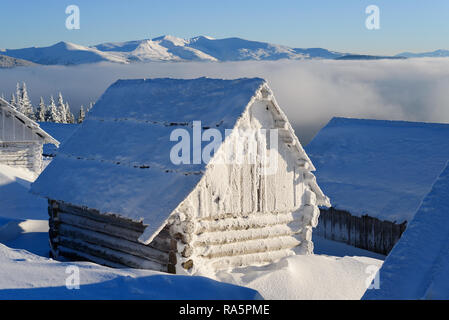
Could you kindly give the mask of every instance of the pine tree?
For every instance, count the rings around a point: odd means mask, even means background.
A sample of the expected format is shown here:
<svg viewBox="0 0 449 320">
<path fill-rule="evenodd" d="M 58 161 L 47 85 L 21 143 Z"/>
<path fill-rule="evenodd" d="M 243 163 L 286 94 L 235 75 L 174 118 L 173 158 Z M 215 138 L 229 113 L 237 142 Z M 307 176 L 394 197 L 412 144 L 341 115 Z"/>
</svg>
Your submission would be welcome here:
<svg viewBox="0 0 449 320">
<path fill-rule="evenodd" d="M 85 106 L 81 105 L 80 110 L 78 116 L 78 123 L 82 123 L 83 122 L 85 118 L 85 114 L 84 107 Z"/>
<path fill-rule="evenodd" d="M 36 111 L 35 116 L 36 121 L 42 122 L 46 121 L 46 106 L 43 97 L 40 97 L 40 101 L 39 106 L 38 106 Z"/>
<path fill-rule="evenodd" d="M 16 98 L 14 94 L 11 94 L 11 97 L 10 102 L 11 106 L 13 106 L 16 110 L 17 108 L 17 103 Z"/>
<path fill-rule="evenodd" d="M 60 120 L 58 121 L 61 123 L 67 123 L 67 113 L 66 108 L 61 92 L 59 92 L 58 95 L 58 102 L 57 107 L 58 115 Z"/>
<path fill-rule="evenodd" d="M 46 121 L 51 122 L 61 123 L 61 119 L 59 117 L 59 113 L 54 100 L 53 96 L 51 96 L 50 99 L 50 103 L 46 110 L 46 116 L 45 114 Z"/>
<path fill-rule="evenodd" d="M 22 105 L 21 112 L 29 118 L 34 120 L 34 109 L 28 95 L 27 88 L 25 82 L 22 83 L 21 94 L 21 103 Z"/>
<path fill-rule="evenodd" d="M 73 114 L 70 109 L 70 106 L 68 102 L 67 101 L 65 107 L 67 123 L 75 123 L 75 118 Z"/>
<path fill-rule="evenodd" d="M 90 102 L 88 107 L 86 111 L 86 113 L 90 112 L 90 111 L 93 107 L 94 103 L 92 102 Z"/>
<path fill-rule="evenodd" d="M 22 112 L 22 103 L 21 99 L 22 95 L 20 86 L 19 82 L 17 82 L 16 87 L 15 104 L 16 109 L 20 112 Z"/>
</svg>

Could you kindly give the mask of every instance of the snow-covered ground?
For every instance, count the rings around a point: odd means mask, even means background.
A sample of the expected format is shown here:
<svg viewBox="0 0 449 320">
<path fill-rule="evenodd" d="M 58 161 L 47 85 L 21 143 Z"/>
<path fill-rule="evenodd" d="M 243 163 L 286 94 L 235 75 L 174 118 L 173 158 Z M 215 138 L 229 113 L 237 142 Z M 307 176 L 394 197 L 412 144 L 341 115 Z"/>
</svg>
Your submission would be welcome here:
<svg viewBox="0 0 449 320">
<path fill-rule="evenodd" d="M 381 266 L 384 257 L 364 250 L 320 238 L 315 239 L 315 255 L 306 256 L 302 255 L 288 257 L 270 265 L 242 268 L 231 271 L 223 271 L 198 277 L 175 276 L 153 271 L 128 269 L 113 269 L 86 262 L 59 262 L 48 258 L 48 229 L 46 201 L 28 193 L 30 183 L 36 178 L 31 172 L 0 165 L 0 247 L 0 299 L 252 299 L 260 297 L 254 289 L 265 299 L 360 299 L 374 275 L 372 270 Z M 76 265 L 80 271 L 80 290 L 70 290 L 66 288 L 66 281 L 70 275 L 66 267 Z"/>
</svg>

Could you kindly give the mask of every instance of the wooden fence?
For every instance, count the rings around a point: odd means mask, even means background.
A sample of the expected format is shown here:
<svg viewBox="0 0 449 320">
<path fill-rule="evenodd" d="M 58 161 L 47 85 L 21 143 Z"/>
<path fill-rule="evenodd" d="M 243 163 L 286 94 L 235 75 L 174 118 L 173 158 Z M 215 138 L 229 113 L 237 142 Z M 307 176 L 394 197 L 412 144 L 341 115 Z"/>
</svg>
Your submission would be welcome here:
<svg viewBox="0 0 449 320">
<path fill-rule="evenodd" d="M 320 214 L 319 223 L 314 233 L 327 239 L 346 243 L 356 247 L 382 254 L 387 255 L 399 239 L 406 228 L 407 222 L 399 224 L 388 221 L 383 221 L 373 217 L 366 215 L 360 217 L 351 215 L 349 212 L 332 208 L 320 210 Z"/>
</svg>

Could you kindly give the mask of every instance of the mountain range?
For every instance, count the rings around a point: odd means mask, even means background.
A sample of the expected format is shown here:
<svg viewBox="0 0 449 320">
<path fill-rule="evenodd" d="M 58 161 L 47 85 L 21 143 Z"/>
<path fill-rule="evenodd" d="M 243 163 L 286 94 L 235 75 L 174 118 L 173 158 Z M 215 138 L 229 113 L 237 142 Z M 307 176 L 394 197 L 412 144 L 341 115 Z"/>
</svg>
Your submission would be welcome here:
<svg viewBox="0 0 449 320">
<path fill-rule="evenodd" d="M 418 53 L 416 53 L 406 52 L 398 54 L 397 56 L 400 56 L 408 58 L 416 58 L 433 57 L 431 58 L 438 57 L 449 57 L 449 50 L 446 50 L 441 49 L 430 52 Z"/>
<path fill-rule="evenodd" d="M 17 59 L 17 65 L 25 65 L 29 63 L 48 65 L 77 65 L 86 63 L 109 62 L 125 64 L 139 62 L 166 61 L 212 61 L 216 62 L 233 61 L 264 60 L 273 60 L 288 59 L 292 60 L 313 59 L 333 59 L 354 60 L 391 59 L 403 57 L 436 57 L 449 56 L 449 50 L 440 50 L 430 53 L 415 54 L 406 52 L 393 57 L 387 56 L 357 55 L 332 51 L 321 48 L 294 48 L 286 46 L 237 38 L 216 39 L 205 36 L 200 36 L 189 39 L 183 39 L 168 35 L 150 39 L 122 42 L 105 43 L 91 46 L 86 46 L 65 42 L 60 42 L 48 47 L 34 47 L 19 49 L 0 49 L 0 55 L 6 56 Z M 4 57 L 4 64 L 10 66 L 15 64 L 10 60 L 6 61 Z"/>
<path fill-rule="evenodd" d="M 309 59 L 315 58 L 322 59 L 335 59 L 346 54 L 319 48 L 293 48 L 286 46 L 234 38 L 216 39 L 205 36 L 200 36 L 189 39 L 184 39 L 171 36 L 162 36 L 157 38 L 125 42 L 107 43 L 91 46 L 86 46 L 65 42 L 60 42 L 48 47 L 35 47 L 19 49 L 0 49 L 0 54 L 45 65 L 76 65 L 86 63 L 92 63 L 104 61 L 119 63 L 147 62 L 156 61 L 237 61 L 252 60 Z"/>
</svg>

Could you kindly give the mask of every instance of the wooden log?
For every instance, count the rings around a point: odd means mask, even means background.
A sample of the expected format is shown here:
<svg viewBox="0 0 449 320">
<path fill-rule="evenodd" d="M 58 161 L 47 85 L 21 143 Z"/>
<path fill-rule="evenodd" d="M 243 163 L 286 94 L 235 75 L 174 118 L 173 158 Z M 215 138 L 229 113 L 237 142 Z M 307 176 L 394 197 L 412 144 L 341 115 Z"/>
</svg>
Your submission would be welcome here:
<svg viewBox="0 0 449 320">
<path fill-rule="evenodd" d="M 195 234 L 198 235 L 205 232 L 216 232 L 234 230 L 246 230 L 250 228 L 264 228 L 268 226 L 280 225 L 284 225 L 294 221 L 293 213 L 289 212 L 287 213 L 259 213 L 251 214 L 244 218 L 231 216 L 213 219 L 208 218 L 199 220 L 195 225 Z"/>
<path fill-rule="evenodd" d="M 94 220 L 78 215 L 72 215 L 72 214 L 60 211 L 58 213 L 58 217 L 63 223 L 77 227 L 86 229 L 110 235 L 130 241 L 138 243 L 138 238 L 142 235 L 138 232 L 133 230 L 127 229 L 110 224 L 106 222 L 101 222 Z M 166 252 L 170 251 L 171 239 L 168 232 L 164 231 L 159 234 L 148 246 Z"/>
<path fill-rule="evenodd" d="M 285 236 L 292 236 L 296 234 L 289 226 L 285 225 L 275 225 L 262 228 L 255 228 L 244 230 L 240 230 L 236 233 L 235 230 L 214 232 L 207 232 L 197 236 L 194 245 L 195 247 L 200 246 L 218 245 L 231 243 L 242 242 L 249 240 L 267 239 L 269 238 Z"/>
<path fill-rule="evenodd" d="M 64 224 L 60 224 L 58 231 L 59 235 L 67 238 L 80 239 L 84 241 L 104 247 L 138 256 L 147 259 L 156 261 L 162 264 L 168 263 L 168 255 L 167 253 L 145 245 L 133 242 L 108 235 L 89 230 L 84 229 Z"/>
<path fill-rule="evenodd" d="M 299 245 L 301 242 L 296 239 L 292 237 L 279 237 L 275 238 L 258 240 L 250 240 L 243 243 L 233 244 L 228 244 L 213 246 L 196 248 L 196 254 L 203 257 L 208 258 L 213 258 L 229 256 L 233 256 L 256 253 L 265 252 L 275 251 L 287 249 L 291 249 Z"/>
<path fill-rule="evenodd" d="M 71 260 L 80 261 L 88 261 L 113 268 L 127 268 L 127 266 L 117 263 L 112 262 L 108 260 L 102 259 L 98 257 L 79 251 L 75 250 L 62 246 L 60 246 L 58 251 L 58 255 L 61 256 L 65 257 Z"/>
<path fill-rule="evenodd" d="M 141 269 L 147 269 L 159 271 L 167 271 L 167 265 L 160 264 L 160 263 L 139 257 L 129 254 L 124 253 L 107 248 L 97 245 L 88 243 L 82 240 L 68 238 L 60 236 L 59 239 L 59 245 L 73 250 L 77 252 L 81 252 L 88 255 L 96 257 L 115 263 L 134 268 Z"/>
<path fill-rule="evenodd" d="M 187 270 L 190 270 L 193 266 L 193 260 L 188 260 L 182 263 L 182 267 Z"/>
<path fill-rule="evenodd" d="M 175 265 L 177 264 L 177 252 L 175 251 L 170 251 L 169 254 L 169 263 Z"/>
<path fill-rule="evenodd" d="M 167 271 L 167 272 L 172 274 L 176 274 L 176 265 L 172 264 L 168 264 Z"/>
<path fill-rule="evenodd" d="M 101 214 L 98 210 L 79 207 L 62 202 L 58 202 L 59 204 L 59 211 L 63 212 L 84 217 L 101 222 L 120 227 L 136 231 L 142 234 L 144 231 L 146 226 L 142 224 L 144 223 L 134 221 L 130 219 L 120 217 L 116 215 L 108 214 Z"/>
<path fill-rule="evenodd" d="M 179 232 L 174 234 L 173 235 L 173 239 L 177 240 L 184 244 L 188 244 L 191 243 L 192 239 L 193 239 L 192 235 L 186 234 L 184 234 Z"/>
<path fill-rule="evenodd" d="M 193 250 L 192 246 L 191 246 L 187 244 L 184 247 L 183 251 L 181 252 L 181 256 L 185 258 L 189 258 L 193 253 L 194 250 Z"/>
</svg>

